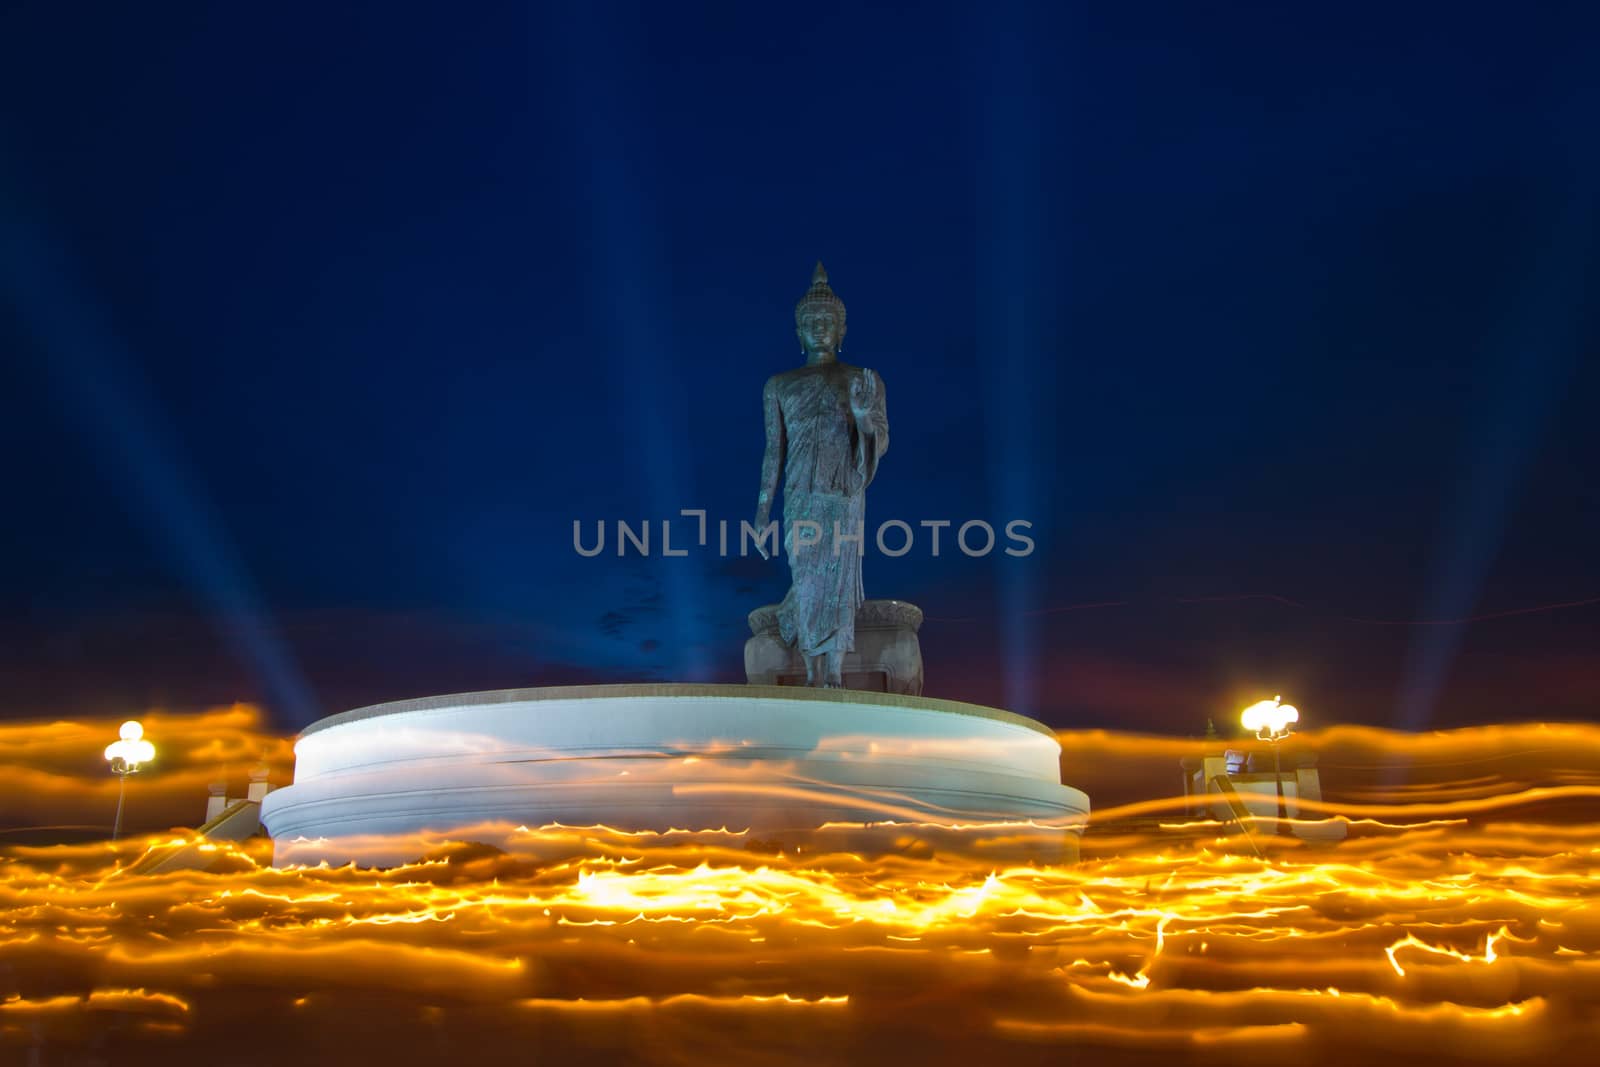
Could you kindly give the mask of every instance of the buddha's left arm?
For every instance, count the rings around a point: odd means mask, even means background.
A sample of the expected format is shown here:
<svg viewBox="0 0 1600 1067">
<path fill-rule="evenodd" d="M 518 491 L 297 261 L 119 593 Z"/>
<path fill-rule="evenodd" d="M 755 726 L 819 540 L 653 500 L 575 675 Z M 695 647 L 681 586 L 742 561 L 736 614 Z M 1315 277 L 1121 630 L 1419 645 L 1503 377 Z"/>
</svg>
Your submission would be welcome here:
<svg viewBox="0 0 1600 1067">
<path fill-rule="evenodd" d="M 889 444 L 889 426 L 886 413 L 886 395 L 881 376 L 877 379 L 876 402 L 873 409 L 874 434 L 877 439 L 877 450 L 880 456 L 887 451 Z"/>
<path fill-rule="evenodd" d="M 864 371 L 871 376 L 872 385 L 864 390 L 864 403 L 855 411 L 858 430 L 863 436 L 869 435 L 875 438 L 875 448 L 880 455 L 888 449 L 888 424 L 886 412 L 886 393 L 882 378 L 872 371 Z"/>
<path fill-rule="evenodd" d="M 857 466 L 865 485 L 873 479 L 879 461 L 888 448 L 889 438 L 886 411 L 886 392 L 881 378 L 871 371 L 865 371 L 863 375 L 870 375 L 870 385 L 864 384 L 858 391 L 860 402 L 853 405 L 857 431 Z"/>
</svg>

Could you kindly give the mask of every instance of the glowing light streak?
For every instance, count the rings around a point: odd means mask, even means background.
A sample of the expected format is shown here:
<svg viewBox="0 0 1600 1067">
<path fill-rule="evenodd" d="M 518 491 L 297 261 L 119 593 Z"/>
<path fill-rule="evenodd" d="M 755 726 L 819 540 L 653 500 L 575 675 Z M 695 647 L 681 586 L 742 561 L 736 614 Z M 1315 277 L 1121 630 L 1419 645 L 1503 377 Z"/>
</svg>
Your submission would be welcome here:
<svg viewBox="0 0 1600 1067">
<path fill-rule="evenodd" d="M 129 874 L 142 851 L 192 845 L 193 837 L 166 833 L 117 845 L 0 848 L 0 970 L 30 995 L 0 1002 L 1 1047 L 40 1031 L 119 1027 L 122 1041 L 189 1052 L 215 1020 L 245 1009 L 276 1042 L 337 1028 L 375 1003 L 393 1007 L 394 1053 L 418 1038 L 404 1019 L 453 1035 L 466 1048 L 482 1026 L 522 1039 L 550 1040 L 553 1016 L 575 1035 L 611 1035 L 653 1018 L 652 1038 L 705 1050 L 747 1032 L 794 1044 L 836 1036 L 846 1051 L 856 1029 L 886 1017 L 907 1034 L 936 1030 L 928 1004 L 971 1004 L 971 1018 L 952 1016 L 967 1040 L 1063 1042 L 1137 1050 L 1261 1050 L 1288 1059 L 1326 1043 L 1355 1062 L 1434 1054 L 1491 1062 L 1576 1061 L 1598 1035 L 1589 1020 L 1600 1016 L 1600 860 L 1590 823 L 1538 822 L 1522 804 L 1543 779 L 1522 775 L 1471 820 L 1439 813 L 1434 798 L 1485 785 L 1478 779 L 1372 796 L 1400 817 L 1343 812 L 1351 836 L 1338 846 L 1289 842 L 1259 858 L 1187 820 L 1133 826 L 1077 865 L 979 862 L 939 845 L 913 855 L 846 848 L 856 824 L 835 823 L 801 846 L 768 851 L 727 830 L 650 833 L 601 828 L 492 826 L 416 836 L 412 862 L 386 871 L 325 865 L 273 868 L 261 843 L 217 844 L 215 873 Z M 1469 755 L 1457 739 L 1420 738 L 1400 756 Z M 1570 751 L 1600 754 L 1600 731 L 1563 730 Z M 729 1051 L 729 1061 L 770 1061 L 754 1046 Z M 940 825 L 924 821 L 905 833 L 932 842 Z M 1481 745 L 1502 745 L 1501 731 L 1483 731 Z M 512 840 L 507 852 L 469 842 Z"/>
<path fill-rule="evenodd" d="M 1413 933 L 1408 933 L 1404 938 L 1385 949 L 1385 953 L 1391 965 L 1399 977 L 1405 977 L 1407 973 L 1399 963 L 1396 954 L 1402 948 L 1411 947 L 1430 954 L 1446 956 L 1466 962 L 1475 962 L 1493 964 L 1498 957 L 1494 950 L 1494 943 L 1497 938 L 1504 938 L 1508 936 L 1508 930 L 1502 926 L 1498 933 L 1487 935 L 1483 955 L 1474 955 L 1444 946 L 1434 945 L 1420 939 Z"/>
<path fill-rule="evenodd" d="M 1600 786 L 1554 786 L 1531 788 L 1490 797 L 1439 802 L 1397 803 L 1367 803 L 1316 801 L 1302 797 L 1296 799 L 1297 806 L 1304 810 L 1325 812 L 1333 815 L 1382 816 L 1412 816 L 1422 819 L 1443 815 L 1482 814 L 1540 802 L 1563 800 L 1600 800 Z M 1193 798 L 1175 795 L 1098 810 L 1090 816 L 1090 825 L 1157 812 L 1185 808 Z"/>
<path fill-rule="evenodd" d="M 0 1013 L 32 1015 L 78 1011 L 84 1009 L 112 1009 L 142 1011 L 171 1011 L 186 1013 L 190 1011 L 190 1005 L 186 1000 L 170 994 L 136 989 L 107 988 L 94 990 L 84 995 L 63 995 L 34 999 L 11 995 L 0 1001 Z"/>
<path fill-rule="evenodd" d="M 516 1002 L 519 1007 L 563 1011 L 610 1012 L 665 1008 L 688 1005 L 743 1008 L 834 1008 L 847 1006 L 851 1000 L 848 995 L 807 998 L 786 994 L 768 995 L 712 996 L 700 994 L 678 994 L 659 998 L 640 996 L 600 999 L 525 998 Z"/>
</svg>

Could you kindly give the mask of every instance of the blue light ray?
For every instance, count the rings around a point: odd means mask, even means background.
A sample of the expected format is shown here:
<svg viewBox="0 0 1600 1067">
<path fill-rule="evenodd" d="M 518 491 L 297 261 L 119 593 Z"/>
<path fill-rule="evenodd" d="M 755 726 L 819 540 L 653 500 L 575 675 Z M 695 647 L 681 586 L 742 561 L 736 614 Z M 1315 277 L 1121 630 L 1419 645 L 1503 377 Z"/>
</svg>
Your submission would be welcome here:
<svg viewBox="0 0 1600 1067">
<path fill-rule="evenodd" d="M 230 546 L 223 525 L 180 460 L 178 449 L 161 430 L 158 411 L 137 368 L 137 356 L 127 348 L 74 278 L 66 248 L 25 213 L 11 183 L 0 179 L 0 295 L 9 300 L 45 358 L 43 367 L 85 434 L 96 443 L 95 456 L 120 473 L 126 502 L 173 567 L 212 613 L 212 619 L 238 658 L 255 676 L 270 706 L 298 725 L 319 718 L 318 704 L 292 654 L 271 623 L 242 564 Z"/>
<path fill-rule="evenodd" d="M 642 486 L 642 499 L 622 502 L 635 513 L 616 518 L 649 519 L 658 538 L 660 519 L 677 519 L 680 509 L 702 507 L 679 444 L 688 439 L 682 424 L 681 386 L 670 372 L 682 364 L 670 338 L 670 304 L 665 294 L 668 258 L 661 247 L 659 220 L 643 189 L 648 147 L 638 135 L 644 127 L 636 115 L 642 90 L 618 56 L 642 45 L 624 39 L 620 28 L 602 24 L 600 12 L 580 5 L 560 11 L 571 22 L 553 27 L 554 63 L 561 72 L 573 114 L 576 173 L 586 180 L 572 192 L 580 208 L 586 206 L 592 239 L 585 244 L 596 285 L 591 292 L 591 311 L 623 367 L 615 380 L 623 402 L 623 415 L 613 423 L 634 443 L 623 454 L 632 467 L 617 482 Z M 651 655 L 671 670 L 674 680 L 706 680 L 716 674 L 708 656 L 709 628 L 705 622 L 705 583 L 693 558 L 661 559 L 659 543 L 652 543 L 652 566 L 663 582 L 663 611 L 671 636 Z M 760 379 L 752 383 L 750 426 L 758 426 Z M 688 528 L 680 519 L 673 532 L 680 535 Z"/>
<path fill-rule="evenodd" d="M 1026 79 L 1032 68 L 1023 24 L 1001 24 L 1002 12 L 984 11 L 974 29 L 985 45 L 976 52 L 990 62 L 972 72 L 981 92 L 976 182 L 978 374 L 983 390 L 990 504 L 999 528 L 1014 518 L 1031 518 L 1040 498 L 1035 457 L 1041 449 L 1034 405 L 1038 392 L 1033 370 L 1038 360 L 1038 267 L 1033 235 L 1037 232 L 1039 207 L 1036 87 Z M 1030 715 L 1038 710 L 1036 624 L 1030 617 L 1039 604 L 1038 562 L 999 555 L 995 556 L 1005 706 Z"/>
<path fill-rule="evenodd" d="M 1536 263 L 1527 271 L 1526 282 L 1489 369 L 1495 388 L 1484 391 L 1489 405 L 1475 425 L 1476 433 L 1440 537 L 1440 548 L 1430 569 L 1422 617 L 1461 618 L 1474 614 L 1515 505 L 1516 494 L 1579 358 L 1585 287 L 1594 251 L 1594 202 L 1588 186 L 1579 185 L 1562 210 L 1554 215 Z M 1464 622 L 1421 631 L 1410 649 L 1408 666 L 1398 698 L 1397 725 L 1406 730 L 1426 728 L 1465 634 Z"/>
</svg>

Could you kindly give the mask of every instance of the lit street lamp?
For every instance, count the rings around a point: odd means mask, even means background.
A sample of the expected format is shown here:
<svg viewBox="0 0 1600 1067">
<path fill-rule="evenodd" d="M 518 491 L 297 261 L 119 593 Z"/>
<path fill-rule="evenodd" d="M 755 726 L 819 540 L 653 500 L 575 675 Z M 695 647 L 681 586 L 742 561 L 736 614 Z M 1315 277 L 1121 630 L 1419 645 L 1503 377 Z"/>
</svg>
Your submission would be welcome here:
<svg viewBox="0 0 1600 1067">
<path fill-rule="evenodd" d="M 119 798 L 113 830 L 112 841 L 117 840 L 121 827 L 127 777 L 139 770 L 140 766 L 153 760 L 155 753 L 152 743 L 143 739 L 143 727 L 138 721 L 130 720 L 123 723 L 119 730 L 120 740 L 107 746 L 103 754 L 109 762 L 111 771 L 119 776 Z"/>
<path fill-rule="evenodd" d="M 1269 700 L 1260 701 L 1244 709 L 1241 715 L 1242 725 L 1248 730 L 1253 731 L 1258 739 L 1270 741 L 1273 747 L 1277 813 L 1276 833 L 1282 833 L 1282 824 L 1286 817 L 1286 808 L 1281 776 L 1280 753 L 1279 743 L 1290 734 L 1299 718 L 1298 710 L 1294 706 L 1282 704 L 1281 695 Z"/>
</svg>

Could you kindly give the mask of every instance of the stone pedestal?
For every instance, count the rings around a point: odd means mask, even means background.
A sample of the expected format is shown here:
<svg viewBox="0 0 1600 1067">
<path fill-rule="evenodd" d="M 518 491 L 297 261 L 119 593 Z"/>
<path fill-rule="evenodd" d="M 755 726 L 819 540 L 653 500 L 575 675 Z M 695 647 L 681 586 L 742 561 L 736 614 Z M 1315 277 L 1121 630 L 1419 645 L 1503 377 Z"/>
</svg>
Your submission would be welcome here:
<svg viewBox="0 0 1600 1067">
<path fill-rule="evenodd" d="M 842 670 L 845 689 L 920 695 L 923 688 L 923 665 L 918 632 L 924 615 L 914 604 L 896 600 L 865 600 L 857 613 L 855 650 L 844 657 Z M 805 685 L 806 678 L 805 663 L 799 650 L 786 644 L 779 635 L 778 605 L 767 605 L 750 612 L 748 620 L 752 635 L 745 645 L 746 680 L 753 685 Z"/>
</svg>

